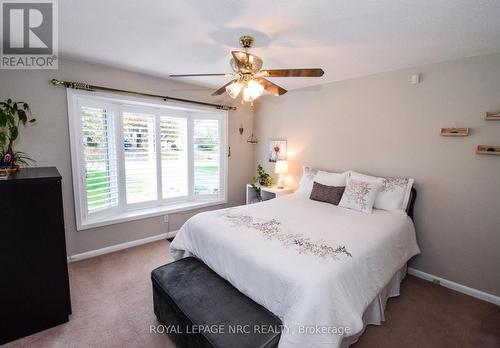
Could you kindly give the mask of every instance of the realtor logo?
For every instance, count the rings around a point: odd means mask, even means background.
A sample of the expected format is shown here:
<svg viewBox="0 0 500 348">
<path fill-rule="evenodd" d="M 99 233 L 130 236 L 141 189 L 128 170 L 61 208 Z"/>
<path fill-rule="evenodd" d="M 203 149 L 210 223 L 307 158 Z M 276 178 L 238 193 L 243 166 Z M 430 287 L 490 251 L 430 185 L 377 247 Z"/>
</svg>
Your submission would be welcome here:
<svg viewBox="0 0 500 348">
<path fill-rule="evenodd" d="M 21 1 L 3 0 L 1 3 L 1 42 L 0 69 L 58 69 L 58 62 L 57 7 L 57 0 L 42 0 Z"/>
</svg>

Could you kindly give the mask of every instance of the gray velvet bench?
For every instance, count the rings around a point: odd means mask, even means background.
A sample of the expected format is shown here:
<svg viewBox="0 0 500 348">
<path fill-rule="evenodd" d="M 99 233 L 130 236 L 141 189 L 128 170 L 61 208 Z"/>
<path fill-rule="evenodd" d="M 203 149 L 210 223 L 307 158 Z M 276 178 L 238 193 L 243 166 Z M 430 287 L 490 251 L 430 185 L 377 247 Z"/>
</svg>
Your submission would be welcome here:
<svg viewBox="0 0 500 348">
<path fill-rule="evenodd" d="M 160 267 L 152 271 L 154 311 L 158 320 L 161 324 L 157 331 L 167 333 L 177 347 L 208 347 L 229 348 L 242 347 L 261 348 L 276 347 L 280 338 L 281 324 L 280 319 L 263 307 L 241 293 L 228 282 L 219 276 L 201 261 L 193 257 L 187 257 Z"/>
</svg>

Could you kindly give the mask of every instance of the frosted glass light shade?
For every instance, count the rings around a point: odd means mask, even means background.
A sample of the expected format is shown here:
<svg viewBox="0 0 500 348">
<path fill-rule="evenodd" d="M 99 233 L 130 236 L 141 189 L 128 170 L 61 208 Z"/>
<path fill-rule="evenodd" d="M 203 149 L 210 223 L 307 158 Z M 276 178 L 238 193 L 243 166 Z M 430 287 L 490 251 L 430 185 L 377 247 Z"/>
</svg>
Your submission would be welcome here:
<svg viewBox="0 0 500 348">
<path fill-rule="evenodd" d="M 275 169 L 275 173 L 278 174 L 287 174 L 288 172 L 288 162 L 285 160 L 278 160 L 276 163 Z"/>
<path fill-rule="evenodd" d="M 243 86 L 242 82 L 236 81 L 226 87 L 226 91 L 231 98 L 236 99 L 240 92 Z"/>
<path fill-rule="evenodd" d="M 244 89 L 243 94 L 244 92 L 243 97 L 244 101 L 249 102 L 253 101 L 263 94 L 264 88 L 264 87 L 254 80 L 249 80 L 251 81 L 248 81 L 247 85 Z"/>
</svg>

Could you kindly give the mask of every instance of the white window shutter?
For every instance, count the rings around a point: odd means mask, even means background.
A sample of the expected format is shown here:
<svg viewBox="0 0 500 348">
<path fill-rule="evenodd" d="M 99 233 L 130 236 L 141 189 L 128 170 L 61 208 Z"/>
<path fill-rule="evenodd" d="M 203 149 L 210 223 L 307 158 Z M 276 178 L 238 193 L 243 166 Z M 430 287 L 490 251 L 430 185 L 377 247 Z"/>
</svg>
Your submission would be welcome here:
<svg viewBox="0 0 500 348">
<path fill-rule="evenodd" d="M 131 112 L 123 112 L 122 116 L 123 130 L 123 141 L 125 169 L 126 203 L 131 204 L 152 201 L 157 199 L 157 179 L 156 156 L 155 129 L 155 119 L 154 115 L 143 114 Z"/>
<path fill-rule="evenodd" d="M 215 119 L 194 119 L 193 134 L 194 158 L 194 193 L 195 197 L 212 196 L 220 194 L 221 190 L 220 174 L 221 166 L 221 151 L 220 142 L 221 138 L 219 120 Z"/>
<path fill-rule="evenodd" d="M 110 94 L 98 94 L 68 90 L 68 111 L 69 121 L 74 195 L 78 230 L 97 227 L 173 211 L 182 211 L 226 202 L 227 170 L 227 112 L 198 109 L 154 103 L 147 99 L 141 101 Z"/>
<path fill-rule="evenodd" d="M 162 184 L 162 199 L 170 199 L 188 196 L 188 152 L 187 129 L 187 119 L 179 117 L 160 116 L 161 152 Z"/>
<path fill-rule="evenodd" d="M 86 214 L 93 214 L 114 207 L 118 205 L 117 166 L 114 147 L 115 141 L 114 133 L 113 116 L 110 110 L 106 110 L 106 107 L 88 106 L 82 105 L 80 109 L 83 158 L 84 164 L 84 187 L 86 198 Z"/>
</svg>

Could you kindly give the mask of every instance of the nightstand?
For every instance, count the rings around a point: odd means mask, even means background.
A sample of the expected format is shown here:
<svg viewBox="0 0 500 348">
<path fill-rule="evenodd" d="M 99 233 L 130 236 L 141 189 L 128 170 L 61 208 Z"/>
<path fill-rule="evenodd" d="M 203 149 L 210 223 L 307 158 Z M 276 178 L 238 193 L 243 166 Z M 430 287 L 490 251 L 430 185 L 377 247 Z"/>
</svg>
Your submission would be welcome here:
<svg viewBox="0 0 500 348">
<path fill-rule="evenodd" d="M 287 188 L 279 189 L 275 186 L 270 187 L 266 187 L 260 186 L 262 199 L 263 201 L 279 197 L 284 195 L 293 193 L 293 190 L 291 188 Z M 254 203 L 257 199 L 257 195 L 255 191 L 252 187 L 251 184 L 247 184 L 246 189 L 246 204 Z"/>
</svg>

